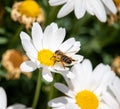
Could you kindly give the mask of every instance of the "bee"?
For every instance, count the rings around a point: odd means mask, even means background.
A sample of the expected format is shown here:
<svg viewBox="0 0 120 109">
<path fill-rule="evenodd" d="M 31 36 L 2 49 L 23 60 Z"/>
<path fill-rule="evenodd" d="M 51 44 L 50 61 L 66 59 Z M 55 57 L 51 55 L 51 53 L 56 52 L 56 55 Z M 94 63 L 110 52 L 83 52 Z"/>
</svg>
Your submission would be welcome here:
<svg viewBox="0 0 120 109">
<path fill-rule="evenodd" d="M 74 61 L 76 61 L 70 57 L 66 55 L 64 54 L 66 53 L 61 52 L 63 51 L 57 50 L 56 49 L 55 54 L 52 58 L 56 59 L 55 60 L 55 62 L 61 62 L 62 66 L 65 67 L 65 64 L 70 64 Z"/>
</svg>

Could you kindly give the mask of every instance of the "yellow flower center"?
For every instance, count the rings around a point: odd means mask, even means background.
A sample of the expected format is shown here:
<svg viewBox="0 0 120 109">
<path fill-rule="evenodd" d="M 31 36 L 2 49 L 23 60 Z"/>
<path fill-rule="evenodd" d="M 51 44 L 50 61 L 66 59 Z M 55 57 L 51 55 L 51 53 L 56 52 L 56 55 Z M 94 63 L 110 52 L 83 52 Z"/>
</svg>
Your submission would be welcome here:
<svg viewBox="0 0 120 109">
<path fill-rule="evenodd" d="M 55 62 L 55 59 L 51 57 L 55 56 L 53 55 L 55 54 L 51 51 L 47 49 L 42 49 L 44 50 L 40 50 L 38 53 L 38 60 L 39 60 L 41 64 L 48 66 L 53 66 Z"/>
<path fill-rule="evenodd" d="M 24 14 L 28 17 L 38 17 L 40 13 L 41 9 L 40 11 L 40 6 L 37 4 L 38 3 L 33 0 L 25 0 L 27 1 L 23 1 L 19 7 L 18 11 L 22 14 Z"/>
<path fill-rule="evenodd" d="M 87 90 L 84 90 L 80 92 L 76 95 L 75 99 L 76 97 L 76 102 L 81 109 L 97 109 L 99 104 L 98 98 L 97 97 L 94 93 Z"/>
</svg>

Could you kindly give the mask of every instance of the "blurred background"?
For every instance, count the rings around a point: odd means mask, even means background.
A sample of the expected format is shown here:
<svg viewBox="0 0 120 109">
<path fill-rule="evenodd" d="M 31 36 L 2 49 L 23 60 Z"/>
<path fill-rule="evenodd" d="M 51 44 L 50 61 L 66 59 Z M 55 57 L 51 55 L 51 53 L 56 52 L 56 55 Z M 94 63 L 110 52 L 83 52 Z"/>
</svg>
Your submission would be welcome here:
<svg viewBox="0 0 120 109">
<path fill-rule="evenodd" d="M 70 38 L 71 37 L 75 37 L 76 40 L 81 42 L 81 48 L 79 52 L 79 54 L 83 55 L 85 59 L 86 58 L 90 59 L 94 67 L 98 64 L 100 63 L 109 64 L 111 67 L 116 57 L 120 56 L 120 21 L 119 19 L 111 24 L 110 23 L 110 22 L 103 23 L 98 20 L 95 16 L 92 16 L 86 13 L 86 14 L 83 18 L 78 20 L 75 16 L 73 12 L 70 14 L 64 17 L 59 19 L 56 17 L 59 10 L 61 6 L 53 7 L 52 7 L 48 4 L 48 0 L 36 0 L 36 1 L 40 6 L 42 9 L 44 13 L 44 21 L 39 23 L 42 25 L 43 29 L 52 22 L 56 22 L 57 23 L 59 27 L 64 27 L 66 30 L 66 39 Z M 25 53 L 22 47 L 19 35 L 20 32 L 23 31 L 28 32 L 26 33 L 31 34 L 31 28 L 26 28 L 25 25 L 21 24 L 20 22 L 16 21 L 11 18 L 11 13 L 13 5 L 16 2 L 20 2 L 20 0 L 19 1 L 11 0 L 0 0 L 0 86 L 2 86 L 5 90 L 7 94 L 8 103 L 7 106 L 11 105 L 15 103 L 20 103 L 24 104 L 29 107 L 31 107 L 33 101 L 38 73 L 38 70 L 29 73 L 27 74 L 19 72 L 19 68 L 15 69 L 14 68 L 10 69 L 9 68 L 9 64 L 8 60 L 11 61 L 15 61 L 14 66 L 20 67 L 18 63 L 23 62 L 21 61 L 28 58 L 24 57 Z M 57 96 L 60 96 L 61 93 L 54 89 L 55 90 L 53 95 L 49 95 L 50 90 L 50 86 L 54 83 L 47 83 L 47 82 L 43 80 L 42 83 L 41 93 L 40 96 L 36 109 L 47 109 L 47 104 L 48 100 Z M 120 62 L 120 58 L 118 58 L 116 63 L 114 63 L 115 68 L 114 69 L 118 76 L 120 75 Z M 63 81 L 63 79 L 59 74 L 55 74 L 54 77 L 54 81 Z M 12 56 L 10 59 L 10 53 L 12 50 Z"/>
</svg>

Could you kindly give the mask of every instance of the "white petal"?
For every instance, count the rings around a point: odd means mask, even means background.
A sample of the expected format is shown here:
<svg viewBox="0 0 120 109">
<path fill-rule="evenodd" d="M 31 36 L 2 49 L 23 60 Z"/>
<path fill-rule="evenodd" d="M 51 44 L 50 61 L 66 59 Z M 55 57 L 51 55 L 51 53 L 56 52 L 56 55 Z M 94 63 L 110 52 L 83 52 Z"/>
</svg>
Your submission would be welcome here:
<svg viewBox="0 0 120 109">
<path fill-rule="evenodd" d="M 110 90 L 111 90 L 118 101 L 120 104 L 120 92 L 119 94 L 120 88 L 120 79 L 116 76 L 110 85 L 109 84 Z"/>
<path fill-rule="evenodd" d="M 72 84 L 74 88 L 74 90 L 76 90 L 83 89 L 81 88 L 85 85 L 81 83 L 82 78 L 81 80 L 82 77 L 79 75 L 82 75 L 83 71 L 83 70 L 80 64 L 75 64 L 71 69 L 71 70 L 75 75 L 76 76 L 72 79 L 70 79 Z M 82 69 L 82 73 L 81 71 Z M 79 77 L 80 76 L 80 79 Z M 78 78 L 79 78 L 79 79 L 78 80 Z M 79 86 L 79 87 L 78 88 L 78 86 Z"/>
<path fill-rule="evenodd" d="M 69 49 L 70 50 L 66 52 L 66 55 L 71 56 L 78 52 L 80 50 L 80 46 L 81 46 L 79 41 L 76 41 L 73 46 Z"/>
<path fill-rule="evenodd" d="M 105 22 L 106 20 L 106 14 L 105 9 L 103 5 L 100 0 L 95 0 L 94 2 L 91 0 L 90 0 L 86 2 L 87 4 L 87 11 L 92 15 L 96 15 L 96 16 L 101 22 Z"/>
<path fill-rule="evenodd" d="M 6 109 L 7 103 L 7 99 L 6 94 L 3 88 L 1 86 L 0 88 L 0 109 Z"/>
<path fill-rule="evenodd" d="M 51 73 L 49 69 L 45 67 L 44 67 L 42 71 L 42 75 L 45 80 L 49 82 L 52 82 L 53 80 L 52 74 Z"/>
<path fill-rule="evenodd" d="M 75 5 L 75 14 L 78 19 L 84 16 L 85 12 L 86 12 L 85 1 L 83 0 L 76 0 Z"/>
<path fill-rule="evenodd" d="M 83 60 L 82 64 L 79 65 L 79 64 L 78 65 L 76 64 L 76 66 L 74 67 L 73 68 L 72 70 L 74 75 L 74 69 L 77 70 L 77 72 L 75 71 L 77 74 L 75 74 L 75 80 L 77 78 L 78 81 L 83 83 L 82 84 L 84 84 L 84 89 L 86 87 L 86 89 L 89 83 L 89 81 L 92 74 L 92 65 L 90 61 L 86 59 Z M 81 88 L 83 88 L 83 86 L 81 85 L 82 87 Z M 77 68 L 78 66 L 79 68 Z M 80 79 L 82 79 L 80 80 Z M 76 67 L 76 68 L 75 67 Z M 77 76 L 77 77 L 76 76 Z M 80 76 L 80 77 L 79 77 Z M 80 84 L 80 83 L 79 84 Z"/>
<path fill-rule="evenodd" d="M 74 56 L 70 57 L 76 61 L 75 64 L 77 62 L 78 63 L 82 61 L 83 60 L 83 56 L 79 55 L 72 55 Z M 74 61 L 73 60 L 73 62 L 74 62 Z"/>
<path fill-rule="evenodd" d="M 92 73 L 92 63 L 89 61 L 91 60 L 85 59 L 84 60 L 82 63 L 83 68 L 85 72 L 87 72 L 88 77 L 90 77 L 90 76 Z"/>
<path fill-rule="evenodd" d="M 113 1 L 114 0 L 102 0 L 102 1 L 107 8 L 114 14 L 116 14 L 117 10 L 115 5 Z"/>
<path fill-rule="evenodd" d="M 59 18 L 66 16 L 68 14 L 73 11 L 73 6 L 74 8 L 73 3 L 73 1 L 71 0 L 69 0 L 60 10 L 57 16 Z"/>
<path fill-rule="evenodd" d="M 99 86 L 96 90 L 95 92 L 100 95 L 100 94 L 105 92 L 109 83 L 112 81 L 115 75 L 115 73 L 112 73 L 114 72 L 107 70 L 109 71 L 104 71 L 104 76 L 102 78 L 101 82 Z"/>
<path fill-rule="evenodd" d="M 68 1 L 66 0 L 49 0 L 49 4 L 52 6 L 55 6 L 63 4 Z"/>
<path fill-rule="evenodd" d="M 25 109 L 26 106 L 21 104 L 16 104 L 12 105 L 6 108 L 9 109 Z"/>
<path fill-rule="evenodd" d="M 94 90 L 96 90 L 97 86 L 98 88 L 100 84 L 102 79 L 103 79 L 104 73 L 108 71 L 108 69 L 105 65 L 101 64 L 100 64 L 98 65 L 97 65 L 93 72 L 93 74 L 91 76 L 91 80 L 90 80 L 88 88 L 93 91 Z M 93 86 L 93 84 L 94 84 L 94 85 Z"/>
<path fill-rule="evenodd" d="M 112 109 L 119 109 L 119 105 L 113 97 L 111 96 L 109 92 L 107 92 L 103 94 L 102 98 L 108 106 Z"/>
<path fill-rule="evenodd" d="M 66 107 L 64 106 L 60 106 L 62 107 L 57 107 L 51 109 L 66 109 Z"/>
<path fill-rule="evenodd" d="M 42 48 L 42 44 L 43 34 L 41 26 L 37 23 L 33 23 L 32 31 L 32 35 L 33 43 L 35 47 L 38 51 Z"/>
<path fill-rule="evenodd" d="M 49 49 L 53 50 L 51 51 L 56 51 L 63 41 L 65 37 L 66 31 L 65 33 L 65 29 L 61 28 L 57 30 L 56 30 L 53 35 L 52 35 L 50 40 L 49 43 Z"/>
<path fill-rule="evenodd" d="M 56 83 L 54 84 L 55 88 L 56 88 L 63 93 L 68 96 L 73 97 L 74 97 L 74 95 L 70 89 L 69 91 L 69 88 L 65 85 L 61 83 Z"/>
<path fill-rule="evenodd" d="M 31 108 L 26 108 L 26 106 L 22 104 L 16 104 L 12 105 L 6 108 L 9 109 L 33 109 Z"/>
<path fill-rule="evenodd" d="M 23 62 L 20 66 L 21 71 L 24 72 L 30 72 L 34 71 L 37 67 L 36 64 L 31 61 L 27 61 Z"/>
<path fill-rule="evenodd" d="M 114 73 L 112 73 L 109 66 L 101 64 L 99 64 L 95 69 L 93 72 L 93 75 L 91 77 L 91 81 L 88 83 L 90 83 L 89 86 L 91 87 L 89 87 L 92 91 L 95 90 L 95 93 L 99 94 L 98 95 L 105 91 L 106 90 L 106 86 L 108 85 L 111 80 L 112 82 L 112 80 L 114 77 Z"/>
<path fill-rule="evenodd" d="M 49 25 L 54 29 L 54 31 L 58 30 L 58 26 L 57 23 L 53 22 Z"/>
<path fill-rule="evenodd" d="M 33 63 L 34 63 L 39 60 L 35 59 L 38 57 L 35 57 L 31 54 L 27 52 L 26 54 Z"/>
<path fill-rule="evenodd" d="M 74 100 L 70 98 L 66 97 L 57 97 L 59 98 L 52 99 L 52 100 L 48 102 L 48 105 L 52 107 L 56 107 L 65 106 L 65 104 L 67 104 L 69 102 L 74 102 Z"/>
<path fill-rule="evenodd" d="M 46 27 L 44 31 L 43 45 L 43 48 L 47 48 L 48 50 L 49 46 L 49 43 L 51 43 L 51 38 L 53 37 L 54 33 L 58 28 L 57 24 L 56 23 L 52 23 Z M 53 42 L 52 41 L 52 43 L 53 43 Z"/>
<path fill-rule="evenodd" d="M 37 52 L 32 43 L 31 39 L 30 39 L 28 35 L 27 37 L 27 34 L 23 32 L 21 32 L 20 35 L 21 40 L 22 44 L 23 47 L 26 52 L 27 55 L 28 53 L 30 57 L 36 58 L 37 56 Z"/>
<path fill-rule="evenodd" d="M 92 6 L 90 4 L 92 3 L 88 3 L 92 1 L 86 1 L 86 9 L 89 14 L 94 15 L 94 11 Z"/>
<path fill-rule="evenodd" d="M 85 78 L 89 75 L 86 74 L 88 73 L 84 71 L 82 64 L 78 64 L 80 63 L 76 64 L 72 67 L 71 71 L 75 74 L 75 76 L 72 80 L 71 78 L 71 81 L 75 90 L 78 91 L 82 90 L 86 88 L 89 81 L 88 82 L 89 78 Z"/>
<path fill-rule="evenodd" d="M 70 69 L 66 67 L 65 67 L 60 63 L 55 63 L 54 67 L 53 68 L 54 70 L 58 72 L 61 71 L 61 72 L 64 71 L 68 71 Z"/>
<path fill-rule="evenodd" d="M 66 74 L 67 77 L 71 79 L 75 78 L 75 76 L 73 72 L 69 71 L 67 71 Z"/>
<path fill-rule="evenodd" d="M 59 46 L 59 50 L 60 50 L 65 53 L 66 52 L 67 52 L 74 46 L 75 40 L 74 38 L 69 38 L 69 39 L 62 43 L 60 47 Z"/>
<path fill-rule="evenodd" d="M 77 107 L 79 106 L 75 103 L 70 103 L 72 102 L 68 103 L 66 106 L 66 109 L 80 109 L 80 107 Z"/>
<path fill-rule="evenodd" d="M 69 88 L 69 89 L 73 89 L 73 85 L 72 85 L 70 80 L 74 78 L 75 78 L 75 75 L 72 73 L 74 72 L 68 71 L 67 72 L 70 72 L 74 75 L 73 77 L 68 76 L 66 73 L 66 72 L 61 72 L 59 73 L 62 75 L 66 82 Z"/>
<path fill-rule="evenodd" d="M 23 32 L 21 32 L 20 35 L 21 40 L 25 39 L 31 41 L 30 37 L 27 33 Z"/>
<path fill-rule="evenodd" d="M 108 107 L 108 105 L 102 102 L 102 104 L 101 102 L 98 108 L 99 109 L 110 109 L 112 108 Z"/>
</svg>

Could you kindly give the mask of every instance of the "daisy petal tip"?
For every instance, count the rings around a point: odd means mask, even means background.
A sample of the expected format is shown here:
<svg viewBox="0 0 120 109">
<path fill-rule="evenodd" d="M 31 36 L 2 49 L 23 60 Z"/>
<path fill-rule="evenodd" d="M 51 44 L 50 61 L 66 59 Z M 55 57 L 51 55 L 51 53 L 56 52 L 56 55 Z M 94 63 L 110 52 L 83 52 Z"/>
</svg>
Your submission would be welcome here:
<svg viewBox="0 0 120 109">
<path fill-rule="evenodd" d="M 82 60 L 83 62 L 84 56 L 79 55 L 75 55 L 74 57 L 75 61 L 75 63 L 80 63 Z M 74 63 L 74 62 L 73 61 L 73 63 Z"/>
<path fill-rule="evenodd" d="M 68 78 L 72 79 L 76 76 L 71 72 L 69 71 L 66 75 Z"/>
<path fill-rule="evenodd" d="M 59 13 L 57 14 L 57 18 L 60 18 L 65 17 Z"/>
<path fill-rule="evenodd" d="M 33 25 L 39 25 L 39 23 L 38 22 L 34 22 Z"/>
<path fill-rule="evenodd" d="M 64 33 L 65 35 L 66 31 L 65 28 L 60 28 L 62 33 Z"/>
<path fill-rule="evenodd" d="M 7 99 L 5 90 L 1 87 L 0 88 L 0 109 L 6 109 L 7 103 Z"/>
<path fill-rule="evenodd" d="M 49 107 L 54 106 L 53 100 L 50 100 L 48 103 L 48 105 Z"/>
<path fill-rule="evenodd" d="M 5 91 L 1 86 L 0 89 L 0 93 L 1 97 L 2 95 L 6 95 Z"/>
<path fill-rule="evenodd" d="M 53 80 L 53 78 L 51 77 L 45 77 L 43 76 L 44 79 L 48 82 L 52 82 Z"/>
<path fill-rule="evenodd" d="M 53 79 L 52 75 L 48 73 L 49 74 L 45 73 L 42 73 L 42 75 L 45 81 L 46 80 L 48 82 L 52 82 L 53 80 Z"/>
<path fill-rule="evenodd" d="M 75 15 L 77 19 L 79 19 L 83 17 L 84 16 L 81 16 Z"/>
<path fill-rule="evenodd" d="M 22 31 L 20 33 L 20 37 L 22 40 L 22 36 L 23 37 L 25 33 Z"/>
<path fill-rule="evenodd" d="M 20 39 L 22 40 L 26 39 L 24 40 L 30 40 L 30 38 L 28 34 L 22 31 L 20 34 Z"/>
<path fill-rule="evenodd" d="M 23 62 L 20 66 L 21 71 L 24 72 L 30 72 L 34 71 L 37 67 L 35 64 L 30 61 L 27 61 Z"/>
<path fill-rule="evenodd" d="M 80 59 L 80 63 L 84 58 L 84 56 L 80 56 L 79 61 Z"/>
<path fill-rule="evenodd" d="M 50 6 L 54 6 L 54 4 L 52 0 L 49 0 L 48 2 Z"/>
<path fill-rule="evenodd" d="M 98 17 L 98 18 L 101 22 L 105 23 L 107 21 L 107 17 L 106 16 L 104 17 L 100 17 L 102 18 Z"/>
</svg>

